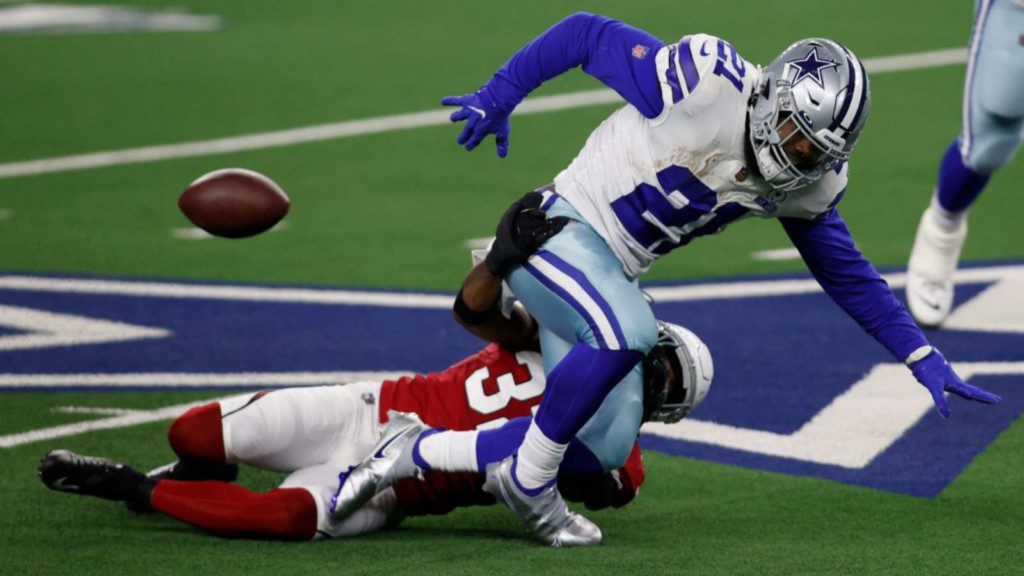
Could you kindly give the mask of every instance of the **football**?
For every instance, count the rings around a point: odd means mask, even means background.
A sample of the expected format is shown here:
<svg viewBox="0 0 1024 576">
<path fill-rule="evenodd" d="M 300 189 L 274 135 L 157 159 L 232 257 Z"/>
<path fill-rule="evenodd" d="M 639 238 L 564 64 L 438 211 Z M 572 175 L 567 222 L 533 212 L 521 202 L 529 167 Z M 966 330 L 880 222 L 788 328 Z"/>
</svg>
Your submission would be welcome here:
<svg viewBox="0 0 1024 576">
<path fill-rule="evenodd" d="M 242 238 L 256 235 L 273 227 L 289 212 L 290 199 L 276 183 L 262 174 L 249 170 L 237 168 L 229 168 L 210 172 L 193 181 L 182 193 L 178 202 L 179 207 L 193 224 L 213 235 L 228 238 Z"/>
</svg>

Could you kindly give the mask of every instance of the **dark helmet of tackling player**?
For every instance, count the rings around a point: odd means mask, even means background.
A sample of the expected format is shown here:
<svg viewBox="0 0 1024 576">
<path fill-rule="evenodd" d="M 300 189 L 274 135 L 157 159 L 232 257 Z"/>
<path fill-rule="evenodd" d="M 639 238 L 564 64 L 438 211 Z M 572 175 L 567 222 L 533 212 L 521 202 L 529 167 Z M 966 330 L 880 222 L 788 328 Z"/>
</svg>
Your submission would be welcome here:
<svg viewBox="0 0 1024 576">
<path fill-rule="evenodd" d="M 870 108 L 870 92 L 867 74 L 860 60 L 844 46 L 828 39 L 810 38 L 794 43 L 762 70 L 762 75 L 752 94 L 748 109 L 750 128 L 749 137 L 761 175 L 777 190 L 791 190 L 803 187 L 821 178 L 825 173 L 848 159 L 865 124 Z M 803 136 L 814 146 L 811 156 L 798 163 L 786 150 L 786 143 Z"/>
<path fill-rule="evenodd" d="M 709 390 L 714 372 L 713 364 L 709 349 L 694 333 L 678 325 L 659 321 L 659 341 L 643 360 L 643 370 L 645 397 L 645 420 L 670 423 L 679 421 L 700 404 Z M 669 385 L 670 369 L 675 375 L 674 385 Z"/>
</svg>

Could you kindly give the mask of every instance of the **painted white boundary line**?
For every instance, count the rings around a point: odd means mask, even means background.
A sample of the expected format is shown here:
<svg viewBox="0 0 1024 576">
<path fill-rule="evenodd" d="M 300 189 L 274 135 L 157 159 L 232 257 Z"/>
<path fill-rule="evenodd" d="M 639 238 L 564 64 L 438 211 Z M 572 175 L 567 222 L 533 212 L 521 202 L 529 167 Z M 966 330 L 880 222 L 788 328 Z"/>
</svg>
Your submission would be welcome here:
<svg viewBox="0 0 1024 576">
<path fill-rule="evenodd" d="M 200 285 L 176 283 L 44 278 L 43 277 L 13 276 L 0 276 L 0 290 L 13 290 L 41 292 L 77 293 L 167 298 L 190 298 L 243 301 L 300 303 L 338 305 L 357 305 L 414 308 L 451 308 L 454 295 L 393 292 L 376 292 L 352 290 L 260 287 L 256 286 Z"/>
<path fill-rule="evenodd" d="M 384 116 L 223 138 L 134 148 L 13 162 L 0 164 L 0 179 L 121 165 L 125 165 L 264 149 L 447 124 L 451 109 L 436 110 Z M 960 64 L 966 62 L 967 52 L 963 47 L 864 59 L 863 63 L 868 71 L 876 74 Z M 601 89 L 526 99 L 516 110 L 516 115 L 531 114 L 621 102 L 621 98 L 613 90 Z"/>
<path fill-rule="evenodd" d="M 752 252 L 750 256 L 753 260 L 764 261 L 784 261 L 797 259 L 801 258 L 799 252 L 795 247 L 787 248 L 771 249 Z"/>
<path fill-rule="evenodd" d="M 50 412 L 66 414 L 84 414 L 97 415 L 114 416 L 138 413 L 143 410 L 109 407 L 72 406 L 71 406 L 61 406 L 52 408 Z"/>
<path fill-rule="evenodd" d="M 0 290 L 70 293 L 166 298 L 182 298 L 337 305 L 356 305 L 445 309 L 450 308 L 453 296 L 444 294 L 431 294 L 396 292 L 375 292 L 333 289 L 278 288 L 254 286 L 189 284 L 168 282 L 124 281 L 93 279 L 69 279 L 11 275 L 0 277 Z M 812 277 L 803 279 L 777 280 L 772 279 L 673 286 L 647 286 L 643 289 L 658 302 L 669 302 L 802 294 L 818 292 L 822 289 Z M 1024 276 L 1024 264 L 1005 266 L 961 269 L 956 272 L 956 281 L 964 283 L 998 281 L 1008 278 Z M 885 280 L 894 288 L 903 287 L 906 281 L 906 273 L 884 274 Z"/>
<path fill-rule="evenodd" d="M 34 388 L 103 387 L 120 388 L 137 387 L 141 388 L 152 387 L 212 388 L 245 386 L 250 387 L 311 386 L 320 385 L 343 384 L 366 381 L 392 380 L 410 374 L 410 372 L 392 371 L 336 371 L 332 372 L 277 372 L 255 373 L 118 373 L 98 374 L 94 373 L 72 374 L 0 374 L 0 388 Z"/>
<path fill-rule="evenodd" d="M 786 434 L 743 428 L 695 419 L 685 419 L 673 424 L 648 423 L 642 428 L 645 433 L 667 438 L 717 446 L 731 449 L 853 469 L 863 469 L 900 438 L 934 407 L 930 397 L 921 390 L 903 364 L 879 364 L 848 390 L 834 399 L 795 432 Z M 971 362 L 955 364 L 955 369 L 966 380 L 983 375 L 1024 375 L 1024 362 Z"/>
<path fill-rule="evenodd" d="M 222 400 L 222 398 L 198 401 L 170 406 L 154 410 L 140 411 L 108 418 L 62 425 L 2 436 L 0 436 L 0 448 L 9 448 L 29 443 L 75 435 L 97 430 L 109 430 L 175 418 L 191 408 L 211 402 Z"/>
</svg>

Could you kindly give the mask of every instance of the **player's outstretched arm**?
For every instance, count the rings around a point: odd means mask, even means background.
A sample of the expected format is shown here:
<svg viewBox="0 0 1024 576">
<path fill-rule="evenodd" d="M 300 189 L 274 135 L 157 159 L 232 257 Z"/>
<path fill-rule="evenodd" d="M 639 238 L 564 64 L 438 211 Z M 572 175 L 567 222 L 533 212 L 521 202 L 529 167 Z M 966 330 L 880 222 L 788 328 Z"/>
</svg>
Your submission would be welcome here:
<svg viewBox="0 0 1024 576">
<path fill-rule="evenodd" d="M 832 209 L 812 220 L 793 218 L 779 218 L 782 225 L 818 282 L 834 301 L 866 331 L 887 348 L 898 360 L 907 364 L 916 378 L 930 393 L 940 414 L 947 417 L 950 412 L 944 393 L 948 392 L 970 400 L 993 404 L 1001 402 L 1001 398 L 978 387 L 965 383 L 955 372 L 940 352 L 930 345 L 922 332 L 871 264 L 857 249 L 848 228 L 836 209 Z"/>
<path fill-rule="evenodd" d="M 509 146 L 510 125 L 508 118 L 517 105 L 531 92 L 544 82 L 578 66 L 616 91 L 648 118 L 656 118 L 663 108 L 662 95 L 655 65 L 655 55 L 664 43 L 648 33 L 600 15 L 577 13 L 564 19 L 522 48 L 477 92 L 460 96 L 447 96 L 440 101 L 443 105 L 460 107 L 451 116 L 452 122 L 467 121 L 456 142 L 472 151 L 488 135 L 495 134 L 498 157 L 506 157 Z"/>
<path fill-rule="evenodd" d="M 551 237 L 558 233 L 570 220 L 564 217 L 547 218 L 541 209 L 542 195 L 537 192 L 530 192 L 512 204 L 502 216 L 496 230 L 496 237 L 485 259 L 470 270 L 456 299 L 453 310 L 456 320 L 470 332 L 488 341 L 499 343 L 513 349 L 531 349 L 536 347 L 537 326 L 534 320 L 521 305 L 514 306 L 510 317 L 506 318 L 501 312 L 499 302 L 503 279 L 513 268 L 522 264 Z"/>
</svg>

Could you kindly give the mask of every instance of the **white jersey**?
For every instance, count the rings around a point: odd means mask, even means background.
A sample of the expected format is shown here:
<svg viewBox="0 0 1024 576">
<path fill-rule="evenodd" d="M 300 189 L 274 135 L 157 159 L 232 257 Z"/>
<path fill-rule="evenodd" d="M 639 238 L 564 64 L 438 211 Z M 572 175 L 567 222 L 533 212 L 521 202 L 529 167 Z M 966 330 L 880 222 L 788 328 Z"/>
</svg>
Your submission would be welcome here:
<svg viewBox="0 0 1024 576">
<path fill-rule="evenodd" d="M 730 223 L 751 216 L 813 218 L 835 205 L 845 188 L 848 168 L 845 164 L 804 189 L 787 192 L 774 191 L 756 172 L 747 168 L 747 104 L 760 76 L 759 68 L 741 59 L 729 43 L 707 34 L 696 34 L 663 48 L 655 56 L 664 107 L 658 118 L 647 118 L 630 104 L 618 110 L 595 129 L 576 158 L 554 181 L 556 192 L 569 202 L 608 243 L 631 278 L 642 275 L 657 258 L 699 236 L 720 232 Z"/>
</svg>

